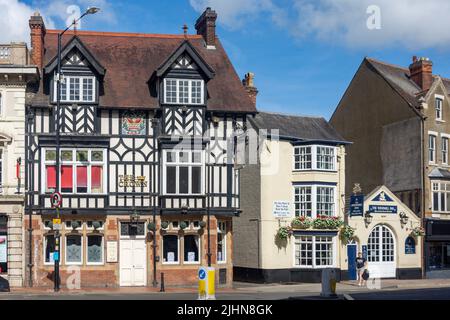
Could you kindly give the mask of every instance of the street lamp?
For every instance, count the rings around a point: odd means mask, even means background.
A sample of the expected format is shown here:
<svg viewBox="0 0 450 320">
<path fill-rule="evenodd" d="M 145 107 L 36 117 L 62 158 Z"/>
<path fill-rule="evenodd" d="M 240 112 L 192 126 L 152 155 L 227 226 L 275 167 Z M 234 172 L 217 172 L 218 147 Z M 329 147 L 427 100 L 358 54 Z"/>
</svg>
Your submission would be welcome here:
<svg viewBox="0 0 450 320">
<path fill-rule="evenodd" d="M 56 110 L 56 168 L 56 192 L 59 192 L 60 186 L 60 114 L 61 92 L 61 53 L 62 49 L 61 40 L 64 33 L 68 31 L 71 27 L 76 25 L 81 19 L 87 15 L 94 14 L 101 10 L 97 7 L 89 7 L 79 18 L 75 20 L 62 32 L 58 34 L 57 45 L 58 45 L 57 58 L 57 69 L 56 80 L 57 96 L 56 103 L 57 101 Z M 54 291 L 58 292 L 60 288 L 59 277 L 59 268 L 60 246 L 59 232 L 60 231 L 56 230 L 55 239 L 55 251 L 57 254 L 58 259 L 55 259 L 54 274 Z M 60 213 L 58 208 L 57 211 L 57 218 L 60 219 Z"/>
<path fill-rule="evenodd" d="M 366 228 L 372 223 L 373 217 L 370 213 L 371 212 L 366 212 L 364 217 L 365 225 L 366 223 Z"/>
</svg>

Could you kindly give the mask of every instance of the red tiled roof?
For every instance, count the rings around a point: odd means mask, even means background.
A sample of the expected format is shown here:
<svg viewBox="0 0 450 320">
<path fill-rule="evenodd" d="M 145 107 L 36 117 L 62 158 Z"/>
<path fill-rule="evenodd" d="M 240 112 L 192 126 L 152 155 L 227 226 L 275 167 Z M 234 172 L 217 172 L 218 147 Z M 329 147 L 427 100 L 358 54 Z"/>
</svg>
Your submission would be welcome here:
<svg viewBox="0 0 450 320">
<path fill-rule="evenodd" d="M 100 107 L 127 108 L 156 108 L 160 105 L 156 97 L 151 96 L 147 82 L 157 68 L 163 64 L 185 39 L 185 35 L 168 35 L 78 31 L 76 35 L 95 58 L 106 70 L 104 81 L 104 95 L 100 95 Z M 215 72 L 215 77 L 207 83 L 208 97 L 207 104 L 208 110 L 229 112 L 257 112 L 251 101 L 224 49 L 217 38 L 216 50 L 210 50 L 206 48 L 202 36 L 196 35 L 188 35 L 187 38 L 203 59 Z M 44 67 L 55 57 L 57 50 L 57 38 L 58 30 L 47 30 L 45 38 L 45 46 Z M 35 96 L 32 105 L 48 105 L 49 97 L 43 94 L 41 85 L 40 93 Z M 74 34 L 70 31 L 64 35 L 62 42 L 63 46 L 71 40 Z"/>
</svg>

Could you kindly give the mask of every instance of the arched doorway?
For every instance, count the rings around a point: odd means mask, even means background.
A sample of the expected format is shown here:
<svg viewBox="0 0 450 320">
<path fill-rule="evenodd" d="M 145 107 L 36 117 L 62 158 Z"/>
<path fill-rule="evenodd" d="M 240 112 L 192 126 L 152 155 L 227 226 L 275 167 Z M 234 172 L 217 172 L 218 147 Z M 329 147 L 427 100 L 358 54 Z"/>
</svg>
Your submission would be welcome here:
<svg viewBox="0 0 450 320">
<path fill-rule="evenodd" d="M 396 278 L 396 247 L 394 235 L 390 228 L 384 225 L 377 225 L 372 231 L 368 240 L 368 256 L 367 258 L 369 271 L 372 278 Z"/>
</svg>

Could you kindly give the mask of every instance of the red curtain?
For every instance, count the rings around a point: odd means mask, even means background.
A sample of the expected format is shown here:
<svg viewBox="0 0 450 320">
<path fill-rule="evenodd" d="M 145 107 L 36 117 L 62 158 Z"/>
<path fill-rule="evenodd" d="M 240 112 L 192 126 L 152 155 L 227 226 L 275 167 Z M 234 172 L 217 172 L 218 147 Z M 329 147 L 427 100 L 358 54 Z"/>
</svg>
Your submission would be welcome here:
<svg viewBox="0 0 450 320">
<path fill-rule="evenodd" d="M 47 189 L 55 189 L 56 187 L 56 166 L 46 166 L 47 184 Z"/>
<path fill-rule="evenodd" d="M 77 187 L 80 188 L 87 188 L 88 183 L 87 182 L 87 167 L 85 166 L 78 166 L 77 169 Z"/>
<path fill-rule="evenodd" d="M 91 171 L 91 185 L 92 189 L 96 189 L 101 188 L 102 184 L 102 171 L 103 167 L 101 166 L 92 166 Z"/>
<path fill-rule="evenodd" d="M 73 167 L 71 166 L 62 166 L 61 169 L 61 188 L 64 189 L 72 189 L 73 187 Z"/>
</svg>

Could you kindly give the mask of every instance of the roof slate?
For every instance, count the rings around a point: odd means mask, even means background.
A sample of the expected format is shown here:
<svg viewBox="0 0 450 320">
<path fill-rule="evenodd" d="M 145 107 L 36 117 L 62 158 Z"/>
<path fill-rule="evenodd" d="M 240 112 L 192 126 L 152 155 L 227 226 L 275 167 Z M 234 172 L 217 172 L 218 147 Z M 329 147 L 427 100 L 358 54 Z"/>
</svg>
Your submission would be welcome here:
<svg viewBox="0 0 450 320">
<path fill-rule="evenodd" d="M 151 95 L 148 82 L 152 75 L 175 51 L 187 39 L 183 36 L 170 35 L 130 34 L 99 32 L 76 31 L 76 35 L 95 58 L 106 70 L 104 81 L 104 95 L 100 95 L 100 106 L 118 108 L 159 108 L 158 98 Z M 216 39 L 216 50 L 206 49 L 202 36 L 190 35 L 186 37 L 203 60 L 215 71 L 215 77 L 207 83 L 208 97 L 207 106 L 208 110 L 224 112 L 237 112 L 256 113 L 256 108 L 251 101 L 224 49 L 219 40 Z M 48 64 L 55 56 L 57 52 L 57 30 L 48 30 L 45 37 L 45 48 L 44 65 Z M 43 93 L 42 84 L 31 105 L 48 106 L 49 98 Z M 73 38 L 74 32 L 69 32 L 63 37 L 62 46 L 66 44 Z"/>
<path fill-rule="evenodd" d="M 307 141 L 323 141 L 344 143 L 348 143 L 324 118 L 289 115 L 274 113 L 260 112 L 255 117 L 250 119 L 258 129 L 264 129 L 271 130 L 278 129 L 280 137 L 290 138 Z"/>
</svg>

